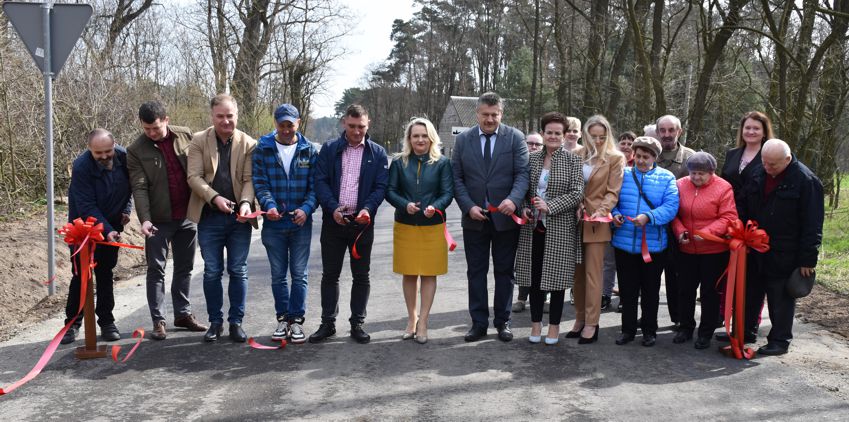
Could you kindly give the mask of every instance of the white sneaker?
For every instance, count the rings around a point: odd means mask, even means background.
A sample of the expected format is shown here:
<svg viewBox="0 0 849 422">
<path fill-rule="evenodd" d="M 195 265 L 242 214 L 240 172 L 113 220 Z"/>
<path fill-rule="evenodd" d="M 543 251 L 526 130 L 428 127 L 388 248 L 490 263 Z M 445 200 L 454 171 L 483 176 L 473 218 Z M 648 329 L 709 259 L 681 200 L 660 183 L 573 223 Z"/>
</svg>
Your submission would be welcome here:
<svg viewBox="0 0 849 422">
<path fill-rule="evenodd" d="M 278 321 L 278 325 L 271 337 L 271 340 L 276 341 L 284 340 L 288 338 L 290 333 L 290 328 L 288 323 L 285 319 L 280 321 Z"/>
<path fill-rule="evenodd" d="M 303 328 L 301 324 L 297 322 L 293 322 L 290 327 L 290 341 L 294 344 L 300 344 L 306 342 L 306 337 L 303 331 Z"/>
</svg>

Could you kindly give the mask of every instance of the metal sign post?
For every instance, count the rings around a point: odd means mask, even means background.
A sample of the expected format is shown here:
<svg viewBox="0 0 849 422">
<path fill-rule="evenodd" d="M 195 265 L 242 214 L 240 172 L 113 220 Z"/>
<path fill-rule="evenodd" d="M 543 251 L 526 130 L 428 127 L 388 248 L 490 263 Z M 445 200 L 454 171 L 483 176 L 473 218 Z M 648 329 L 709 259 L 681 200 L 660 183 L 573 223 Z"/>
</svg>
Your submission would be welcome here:
<svg viewBox="0 0 849 422">
<path fill-rule="evenodd" d="M 48 219 L 47 239 L 48 247 L 48 292 L 51 296 L 55 291 L 55 238 L 54 215 L 53 121 L 52 98 L 52 79 L 58 74 L 89 20 L 92 13 L 92 6 L 85 4 L 62 4 L 54 5 L 52 1 L 45 1 L 41 3 L 20 3 L 6 1 L 2 6 L 9 20 L 13 25 L 42 73 L 44 78 L 45 102 L 45 134 L 47 207 Z"/>
</svg>

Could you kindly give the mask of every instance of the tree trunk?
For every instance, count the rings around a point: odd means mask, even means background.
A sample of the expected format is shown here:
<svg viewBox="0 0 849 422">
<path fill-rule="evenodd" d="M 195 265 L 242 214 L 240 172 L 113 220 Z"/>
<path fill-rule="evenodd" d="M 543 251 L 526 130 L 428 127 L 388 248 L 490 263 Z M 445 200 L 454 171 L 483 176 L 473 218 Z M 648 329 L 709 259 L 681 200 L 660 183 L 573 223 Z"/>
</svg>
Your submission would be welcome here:
<svg viewBox="0 0 849 422">
<path fill-rule="evenodd" d="M 741 0 L 731 0 L 728 4 L 728 8 L 722 26 L 706 48 L 703 65 L 698 77 L 697 86 L 693 107 L 688 119 L 688 132 L 687 136 L 688 142 L 694 145 L 698 145 L 703 125 L 702 119 L 707 107 L 707 100 L 711 77 L 727 43 L 733 34 L 738 23 L 740 10 L 747 1 Z"/>
<path fill-rule="evenodd" d="M 601 63 L 601 59 L 605 46 L 605 39 L 608 17 L 609 0 L 592 1 L 588 44 L 586 52 L 587 58 L 584 71 L 583 114 L 588 117 L 599 112 L 603 100 L 601 86 L 599 79 L 599 70 Z"/>
</svg>

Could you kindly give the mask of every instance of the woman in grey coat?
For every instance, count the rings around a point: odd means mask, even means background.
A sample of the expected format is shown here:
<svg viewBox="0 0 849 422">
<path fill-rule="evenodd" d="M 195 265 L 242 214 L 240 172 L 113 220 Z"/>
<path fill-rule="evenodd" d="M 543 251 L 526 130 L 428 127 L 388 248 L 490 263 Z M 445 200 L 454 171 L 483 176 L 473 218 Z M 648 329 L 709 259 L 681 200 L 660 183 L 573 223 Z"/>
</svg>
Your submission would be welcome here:
<svg viewBox="0 0 849 422">
<path fill-rule="evenodd" d="M 530 298 L 532 327 L 529 341 L 538 344 L 541 340 L 543 306 L 546 293 L 551 293 L 548 334 L 545 339 L 546 344 L 552 345 L 558 343 L 565 289 L 573 284 L 576 263 L 581 259 L 580 239 L 577 234 L 577 209 L 583 197 L 583 182 L 580 157 L 563 149 L 565 131 L 568 126 L 566 116 L 557 112 L 549 112 L 540 119 L 545 149 L 530 154 L 529 160 L 530 184 L 524 203 L 524 217 L 529 219 L 528 223 L 522 226 L 515 265 L 517 282 L 521 286 L 531 286 Z"/>
</svg>

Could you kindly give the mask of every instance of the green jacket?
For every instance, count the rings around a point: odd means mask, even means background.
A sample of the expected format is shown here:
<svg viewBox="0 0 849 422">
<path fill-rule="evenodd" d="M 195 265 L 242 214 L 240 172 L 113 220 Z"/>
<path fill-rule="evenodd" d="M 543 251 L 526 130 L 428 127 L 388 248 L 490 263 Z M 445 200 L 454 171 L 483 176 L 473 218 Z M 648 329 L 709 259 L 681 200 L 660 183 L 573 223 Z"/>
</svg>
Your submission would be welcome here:
<svg viewBox="0 0 849 422">
<path fill-rule="evenodd" d="M 155 222 L 170 222 L 172 219 L 168 177 L 163 155 L 151 139 L 142 133 L 127 149 L 127 163 L 136 211 L 140 222 L 148 221 Z M 175 134 L 174 145 L 176 154 L 183 168 L 187 170 L 187 153 L 193 134 L 189 128 L 169 125 L 168 129 Z"/>
<path fill-rule="evenodd" d="M 424 211 L 427 206 L 431 205 L 444 213 L 453 200 L 453 179 L 452 168 L 449 160 L 443 156 L 436 163 L 428 164 L 428 155 L 420 155 L 410 154 L 406 167 L 400 157 L 393 160 L 390 167 L 386 199 L 396 208 L 395 215 L 395 221 L 404 224 L 422 226 L 441 224 L 443 219 L 436 214 L 431 218 L 424 217 Z M 419 203 L 420 211 L 413 215 L 408 214 L 406 208 L 410 202 Z"/>
</svg>

